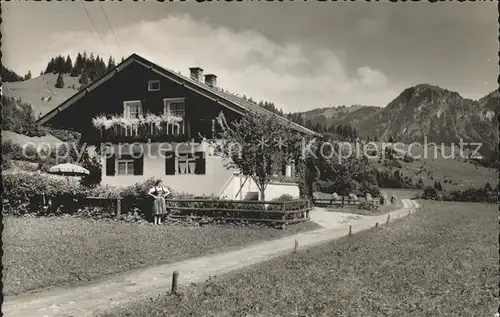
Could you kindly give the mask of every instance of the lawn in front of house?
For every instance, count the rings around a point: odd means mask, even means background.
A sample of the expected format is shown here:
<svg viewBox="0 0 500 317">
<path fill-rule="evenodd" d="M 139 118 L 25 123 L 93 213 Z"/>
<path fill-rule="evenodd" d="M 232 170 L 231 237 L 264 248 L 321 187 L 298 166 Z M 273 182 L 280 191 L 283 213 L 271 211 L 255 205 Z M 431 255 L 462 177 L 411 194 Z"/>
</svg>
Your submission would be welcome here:
<svg viewBox="0 0 500 317">
<path fill-rule="evenodd" d="M 186 285 L 180 296 L 165 295 L 112 310 L 102 317 L 146 316 L 150 317 L 173 316 L 353 316 L 493 316 L 498 306 L 498 250 L 497 213 L 496 206 L 491 204 L 420 201 L 423 206 L 423 210 L 389 225 L 359 233 L 315 248 L 284 256 L 250 268 L 206 281 L 197 285 Z"/>
<path fill-rule="evenodd" d="M 233 225 L 210 225 L 201 227 L 157 226 L 150 224 L 135 224 L 116 221 L 96 221 L 67 216 L 63 217 L 5 217 L 3 222 L 4 226 L 3 237 L 3 295 L 12 295 L 53 286 L 86 284 L 112 274 L 163 264 L 171 263 L 207 254 L 226 251 L 250 244 L 278 238 L 299 232 L 321 228 L 313 222 L 307 222 L 289 226 L 282 230 L 266 227 L 245 227 Z"/>
</svg>

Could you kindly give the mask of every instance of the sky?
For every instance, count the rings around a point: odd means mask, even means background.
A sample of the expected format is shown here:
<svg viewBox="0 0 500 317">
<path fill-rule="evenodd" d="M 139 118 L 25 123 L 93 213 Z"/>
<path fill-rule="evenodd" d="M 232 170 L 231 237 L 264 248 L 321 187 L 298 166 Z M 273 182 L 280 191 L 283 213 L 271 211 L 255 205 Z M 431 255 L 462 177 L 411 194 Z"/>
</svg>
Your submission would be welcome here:
<svg viewBox="0 0 500 317">
<path fill-rule="evenodd" d="M 399 95 L 405 88 L 424 83 L 435 85 L 458 92 L 464 97 L 477 99 L 498 88 L 498 38 L 497 11 L 495 2 L 460 3 L 456 2 L 437 3 L 341 2 L 259 2 L 161 3 L 148 1 L 143 3 L 93 2 L 23 2 L 2 3 L 2 63 L 22 76 L 30 70 L 35 77 L 44 69 L 51 57 L 61 54 L 75 57 L 78 52 L 93 52 L 106 58 L 112 55 L 118 60 L 135 52 L 155 63 L 188 75 L 188 67 L 198 66 L 204 69 L 204 73 L 216 73 L 219 86 L 233 92 L 260 100 L 272 101 L 286 112 L 310 110 L 314 108 L 356 104 L 384 106 Z"/>
</svg>

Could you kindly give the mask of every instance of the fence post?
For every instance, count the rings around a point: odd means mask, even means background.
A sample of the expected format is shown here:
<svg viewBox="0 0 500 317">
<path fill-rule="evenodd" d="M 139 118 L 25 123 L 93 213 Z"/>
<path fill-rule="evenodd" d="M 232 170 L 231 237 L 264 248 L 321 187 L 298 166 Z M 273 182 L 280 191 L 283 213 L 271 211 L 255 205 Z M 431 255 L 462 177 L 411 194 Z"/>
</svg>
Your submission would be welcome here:
<svg viewBox="0 0 500 317">
<path fill-rule="evenodd" d="M 116 215 L 119 216 L 121 215 L 121 200 L 122 199 L 118 198 L 116 200 Z"/>
<path fill-rule="evenodd" d="M 282 218 L 281 216 L 282 221 L 281 225 L 281 229 L 285 229 L 285 223 L 286 225 L 285 217 L 286 219 L 285 206 L 285 202 L 281 202 L 281 206 Z"/>
<path fill-rule="evenodd" d="M 173 274 L 172 279 L 171 294 L 177 294 L 178 284 L 178 277 L 179 273 L 176 271 L 174 271 Z"/>
<path fill-rule="evenodd" d="M 342 199 L 341 208 L 345 207 L 344 206 L 344 198 L 345 200 L 344 196 L 342 196 Z"/>
<path fill-rule="evenodd" d="M 349 236 L 352 235 L 352 225 L 349 225 Z"/>
<path fill-rule="evenodd" d="M 390 214 L 388 214 L 387 220 L 387 224 L 389 224 L 390 220 Z"/>
<path fill-rule="evenodd" d="M 379 223 L 378 222 L 375 224 L 375 228 L 378 228 Z"/>
</svg>

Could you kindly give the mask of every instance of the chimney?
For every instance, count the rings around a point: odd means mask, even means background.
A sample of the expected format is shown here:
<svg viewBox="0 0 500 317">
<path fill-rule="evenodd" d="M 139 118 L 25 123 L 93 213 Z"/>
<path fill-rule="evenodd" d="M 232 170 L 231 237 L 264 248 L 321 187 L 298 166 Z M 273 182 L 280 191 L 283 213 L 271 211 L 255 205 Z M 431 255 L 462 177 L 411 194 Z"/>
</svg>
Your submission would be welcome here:
<svg viewBox="0 0 500 317">
<path fill-rule="evenodd" d="M 217 80 L 217 76 L 213 74 L 208 74 L 204 76 L 205 78 L 205 84 L 207 85 L 215 88 L 217 85 L 216 86 Z"/>
<path fill-rule="evenodd" d="M 198 81 L 202 81 L 203 75 L 203 69 L 199 67 L 191 67 L 193 68 L 189 68 L 190 72 L 190 77 Z"/>
</svg>

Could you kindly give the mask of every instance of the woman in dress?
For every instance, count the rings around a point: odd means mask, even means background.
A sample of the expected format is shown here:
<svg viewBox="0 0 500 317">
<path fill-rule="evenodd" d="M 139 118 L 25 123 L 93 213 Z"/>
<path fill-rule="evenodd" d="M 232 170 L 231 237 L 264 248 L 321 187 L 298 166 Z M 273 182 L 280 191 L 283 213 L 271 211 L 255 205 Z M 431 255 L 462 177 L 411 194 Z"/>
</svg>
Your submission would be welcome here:
<svg viewBox="0 0 500 317">
<path fill-rule="evenodd" d="M 155 182 L 153 187 L 149 190 L 148 194 L 154 198 L 153 207 L 154 224 L 161 224 L 161 217 L 167 213 L 165 198 L 171 192 L 164 186 L 162 181 L 159 180 Z"/>
</svg>

